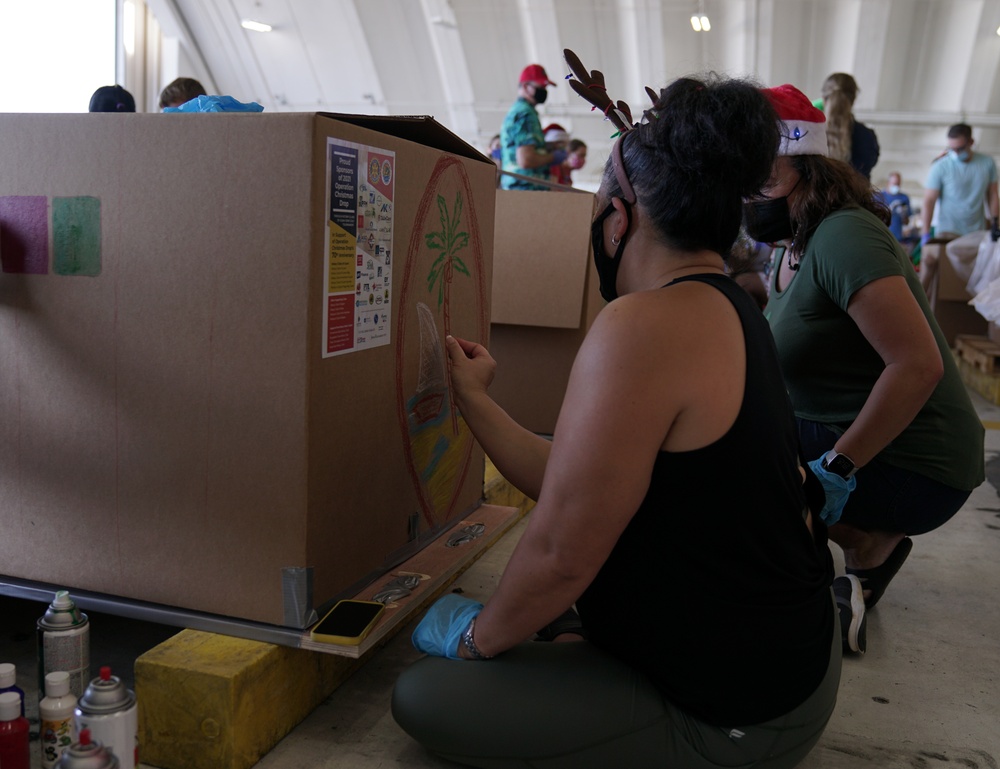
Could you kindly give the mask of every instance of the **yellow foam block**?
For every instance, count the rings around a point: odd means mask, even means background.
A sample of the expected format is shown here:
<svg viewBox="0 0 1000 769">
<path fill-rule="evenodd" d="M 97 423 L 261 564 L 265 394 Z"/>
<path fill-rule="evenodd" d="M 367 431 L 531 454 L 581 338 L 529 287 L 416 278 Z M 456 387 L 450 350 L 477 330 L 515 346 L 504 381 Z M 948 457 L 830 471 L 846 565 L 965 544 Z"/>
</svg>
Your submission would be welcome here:
<svg viewBox="0 0 1000 769">
<path fill-rule="evenodd" d="M 165 769 L 246 769 L 252 766 L 365 661 L 186 629 L 139 657 L 135 664 L 136 693 L 139 704 L 140 762 Z"/>
<path fill-rule="evenodd" d="M 517 508 L 522 515 L 527 514 L 535 505 L 535 501 L 530 499 L 512 485 L 499 473 L 491 461 L 487 457 L 485 471 L 484 496 L 487 503 L 497 505 Z"/>
</svg>

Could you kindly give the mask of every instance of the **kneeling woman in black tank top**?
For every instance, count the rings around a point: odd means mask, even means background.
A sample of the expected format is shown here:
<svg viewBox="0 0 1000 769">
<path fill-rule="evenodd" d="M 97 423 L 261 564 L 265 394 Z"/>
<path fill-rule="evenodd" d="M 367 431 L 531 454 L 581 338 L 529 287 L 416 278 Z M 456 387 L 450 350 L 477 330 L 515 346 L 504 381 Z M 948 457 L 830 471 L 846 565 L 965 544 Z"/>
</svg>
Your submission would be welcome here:
<svg viewBox="0 0 1000 769">
<path fill-rule="evenodd" d="M 823 524 L 808 512 L 794 420 L 766 322 L 752 300 L 725 275 L 724 259 L 739 231 L 743 199 L 760 192 L 780 142 L 775 113 L 755 85 L 738 79 L 681 79 L 662 90 L 651 119 L 621 135 L 605 168 L 592 235 L 602 293 L 608 301 L 579 351 L 551 443 L 516 425 L 486 393 L 496 365 L 483 346 L 448 337 L 456 402 L 469 426 L 503 475 L 538 503 L 496 590 L 485 604 L 451 594 L 432 606 L 414 633 L 414 644 L 430 654 L 403 673 L 393 695 L 396 722 L 433 752 L 464 764 L 494 767 L 793 767 L 816 744 L 833 709 L 840 672 L 840 639 L 831 598 L 832 565 Z M 528 639 L 576 604 L 586 639 L 570 643 L 538 643 Z"/>
</svg>

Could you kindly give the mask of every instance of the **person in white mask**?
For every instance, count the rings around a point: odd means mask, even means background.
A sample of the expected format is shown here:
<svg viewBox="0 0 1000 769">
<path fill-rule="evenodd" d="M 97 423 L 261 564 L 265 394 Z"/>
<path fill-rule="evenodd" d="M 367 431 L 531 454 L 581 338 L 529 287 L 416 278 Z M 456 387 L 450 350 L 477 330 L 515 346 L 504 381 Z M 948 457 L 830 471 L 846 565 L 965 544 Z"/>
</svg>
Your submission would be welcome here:
<svg viewBox="0 0 1000 769">
<path fill-rule="evenodd" d="M 950 127 L 947 136 L 947 150 L 932 163 L 925 186 L 922 216 L 922 245 L 930 240 L 935 211 L 938 215 L 933 237 L 942 238 L 955 237 L 946 247 L 947 256 L 964 282 L 970 278 L 979 247 L 988 232 L 994 242 L 1000 237 L 1000 199 L 998 195 L 998 178 L 996 165 L 992 157 L 972 150 L 974 141 L 970 125 L 960 123 Z M 937 268 L 937 253 L 929 250 L 921 259 L 921 281 L 925 290 L 929 293 Z M 991 220 L 986 221 L 986 208 Z"/>
</svg>

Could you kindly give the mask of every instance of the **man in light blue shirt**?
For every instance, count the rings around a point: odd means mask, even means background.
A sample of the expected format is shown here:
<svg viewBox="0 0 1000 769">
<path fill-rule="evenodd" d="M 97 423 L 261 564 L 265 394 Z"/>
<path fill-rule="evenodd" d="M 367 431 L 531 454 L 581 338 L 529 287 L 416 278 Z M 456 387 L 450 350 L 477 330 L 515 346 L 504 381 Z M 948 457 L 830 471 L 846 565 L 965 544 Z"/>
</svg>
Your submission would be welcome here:
<svg viewBox="0 0 1000 769">
<path fill-rule="evenodd" d="M 988 229 L 983 205 L 988 205 L 991 220 L 989 229 L 994 242 L 1000 234 L 1000 199 L 998 195 L 998 178 L 996 165 L 992 157 L 972 150 L 973 140 L 971 127 L 966 124 L 957 124 L 950 127 L 948 133 L 948 151 L 932 163 L 926 183 L 922 215 L 922 244 L 930 240 L 931 223 L 936 209 L 938 214 L 935 237 L 960 236 L 946 245 L 946 251 L 959 276 L 969 280 L 979 248 Z M 937 257 L 928 251 L 921 259 L 921 281 L 928 292 L 937 269 Z"/>
</svg>

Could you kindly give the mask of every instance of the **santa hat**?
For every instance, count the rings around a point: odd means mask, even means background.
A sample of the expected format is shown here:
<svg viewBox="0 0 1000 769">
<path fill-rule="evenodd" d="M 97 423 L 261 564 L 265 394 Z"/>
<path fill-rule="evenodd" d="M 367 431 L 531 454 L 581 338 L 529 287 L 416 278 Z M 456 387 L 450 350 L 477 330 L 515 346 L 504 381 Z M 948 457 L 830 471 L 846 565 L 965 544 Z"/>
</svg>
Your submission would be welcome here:
<svg viewBox="0 0 1000 769">
<path fill-rule="evenodd" d="M 773 106 L 782 124 L 781 139 L 778 155 L 820 155 L 824 156 L 828 155 L 825 114 L 813 105 L 806 95 L 789 83 L 774 88 L 762 89 L 763 93 Z"/>
<path fill-rule="evenodd" d="M 570 139 L 570 135 L 560 124 L 554 123 L 544 127 L 544 139 L 546 143 L 568 142 Z"/>
</svg>

